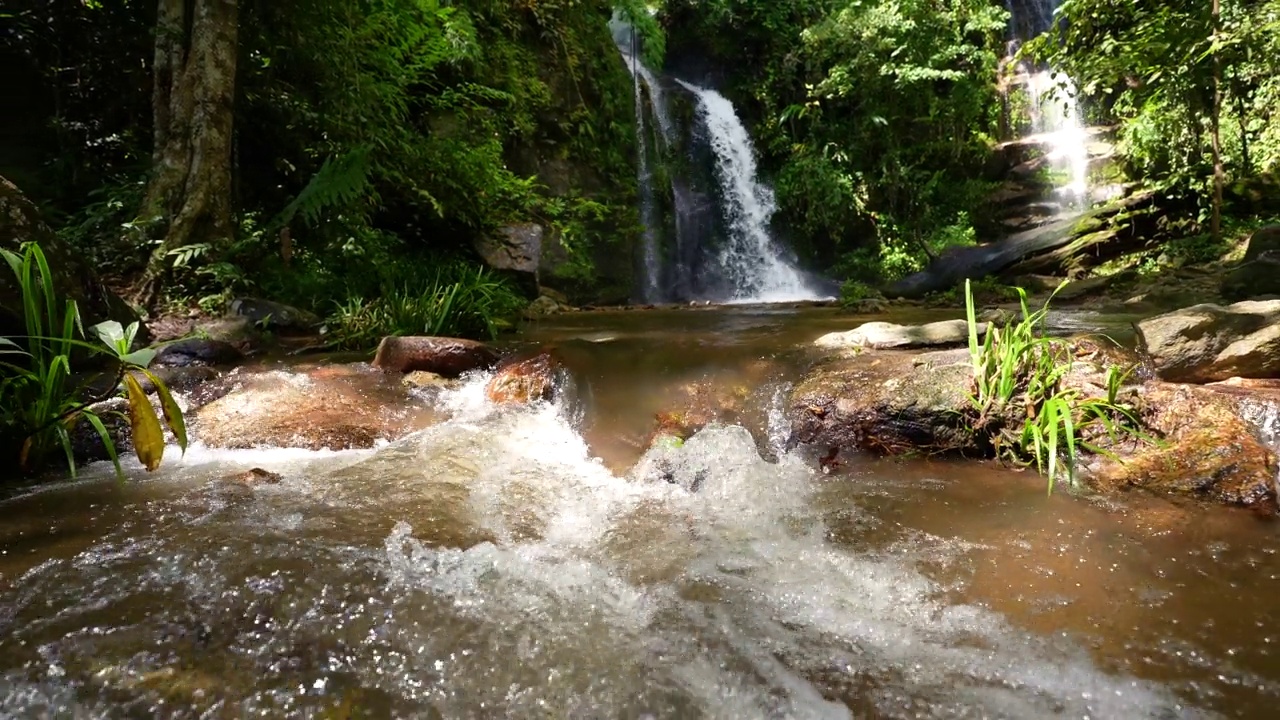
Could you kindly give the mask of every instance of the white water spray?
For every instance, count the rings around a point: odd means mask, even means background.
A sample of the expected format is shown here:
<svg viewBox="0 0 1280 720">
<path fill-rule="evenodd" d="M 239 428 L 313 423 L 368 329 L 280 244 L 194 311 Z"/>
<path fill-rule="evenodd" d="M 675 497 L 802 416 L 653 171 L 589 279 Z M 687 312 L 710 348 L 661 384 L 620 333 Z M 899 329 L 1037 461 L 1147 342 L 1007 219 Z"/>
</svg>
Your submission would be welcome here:
<svg viewBox="0 0 1280 720">
<path fill-rule="evenodd" d="M 715 91 L 679 81 L 681 85 L 696 96 L 717 162 L 717 176 L 723 197 L 724 215 L 728 225 L 728 237 L 718 259 L 723 276 L 732 291 L 732 302 L 779 302 L 820 299 L 796 267 L 784 258 L 770 236 L 768 224 L 776 208 L 773 190 L 757 181 L 757 166 L 751 139 L 730 101 Z"/>
</svg>

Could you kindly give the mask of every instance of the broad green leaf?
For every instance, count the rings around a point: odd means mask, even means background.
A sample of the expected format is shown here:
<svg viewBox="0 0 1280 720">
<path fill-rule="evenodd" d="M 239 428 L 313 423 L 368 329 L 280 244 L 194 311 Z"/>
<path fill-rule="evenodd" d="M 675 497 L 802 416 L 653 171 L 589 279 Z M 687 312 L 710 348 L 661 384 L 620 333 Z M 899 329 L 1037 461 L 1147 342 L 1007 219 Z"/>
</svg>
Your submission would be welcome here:
<svg viewBox="0 0 1280 720">
<path fill-rule="evenodd" d="M 117 321 L 113 320 L 109 320 L 97 324 L 91 327 L 91 331 L 105 343 L 109 347 L 116 351 L 116 355 L 123 355 L 127 353 L 127 345 L 122 351 L 121 348 L 125 339 L 125 331 L 123 326 Z"/>
<path fill-rule="evenodd" d="M 163 457 L 164 445 L 163 431 L 155 411 L 137 379 L 134 375 L 126 373 L 124 378 L 129 406 L 129 412 L 133 443 L 137 456 L 148 471 L 154 471 L 160 464 Z"/>
<path fill-rule="evenodd" d="M 120 362 L 125 364 L 144 368 L 148 367 L 157 355 L 157 350 L 150 348 L 143 348 L 124 355 L 119 358 Z"/>
</svg>

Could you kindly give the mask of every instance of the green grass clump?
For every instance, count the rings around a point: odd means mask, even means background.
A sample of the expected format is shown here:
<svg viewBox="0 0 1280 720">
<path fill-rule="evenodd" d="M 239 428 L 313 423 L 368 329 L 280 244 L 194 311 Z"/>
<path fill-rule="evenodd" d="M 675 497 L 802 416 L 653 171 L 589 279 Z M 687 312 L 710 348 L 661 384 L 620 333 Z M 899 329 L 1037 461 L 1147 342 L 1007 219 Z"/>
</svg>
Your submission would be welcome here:
<svg viewBox="0 0 1280 720">
<path fill-rule="evenodd" d="M 385 284 L 377 298 L 354 296 L 336 304 L 336 310 L 326 319 L 326 332 L 333 346 L 348 349 L 364 349 L 373 347 L 386 335 L 404 335 L 450 336 L 493 339 L 526 303 L 509 283 L 484 267 L 458 262 L 441 266 L 432 274 L 420 279 Z"/>
<path fill-rule="evenodd" d="M 1059 476 L 1073 482 L 1080 450 L 1106 455 L 1111 453 L 1090 440 L 1105 436 L 1114 442 L 1124 435 L 1143 437 L 1134 408 L 1119 401 L 1118 394 L 1127 374 L 1113 366 L 1107 368 L 1105 397 L 1084 397 L 1077 388 L 1065 387 L 1063 381 L 1072 368 L 1072 356 L 1066 344 L 1043 336 L 1043 327 L 1052 298 L 1034 312 L 1029 309 L 1025 291 L 1017 288 L 1022 317 L 999 328 L 992 326 L 980 341 L 971 284 L 967 280 L 965 287 L 969 350 L 975 382 L 971 394 L 971 428 L 1005 461 L 1027 465 L 1034 463 L 1038 471 L 1048 477 L 1050 493 Z"/>
</svg>

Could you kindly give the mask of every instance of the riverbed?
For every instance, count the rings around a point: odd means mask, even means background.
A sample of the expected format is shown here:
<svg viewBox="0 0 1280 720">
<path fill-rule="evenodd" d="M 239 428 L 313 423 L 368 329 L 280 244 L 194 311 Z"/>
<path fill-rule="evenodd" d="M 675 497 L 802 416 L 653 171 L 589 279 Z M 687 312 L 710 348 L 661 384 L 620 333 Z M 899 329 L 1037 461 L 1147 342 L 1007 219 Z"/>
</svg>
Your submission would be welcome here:
<svg viewBox="0 0 1280 720">
<path fill-rule="evenodd" d="M 211 450 L 196 444 L 183 458 L 171 447 L 160 471 L 148 475 L 135 465 L 122 485 L 103 467 L 0 503 L 0 715 L 17 717 L 1076 718 L 1271 717 L 1280 693 L 1280 537 L 1271 517 L 1135 494 L 1102 498 L 1062 491 L 1047 495 L 1043 479 L 988 463 L 854 458 L 824 472 L 803 448 L 788 448 L 782 408 L 787 389 L 814 357 L 804 349 L 816 336 L 860 322 L 831 308 L 733 307 L 562 315 L 529 326 L 511 344 L 527 349 L 552 346 L 570 372 L 571 385 L 555 403 L 499 408 L 484 401 L 484 374 L 424 399 L 450 419 L 404 439 L 368 451 Z M 702 430 L 674 454 L 677 474 L 698 477 L 697 491 L 635 475 L 655 419 L 701 391 L 737 399 L 731 421 Z M 1125 319 L 1077 313 L 1052 317 L 1057 327 L 1123 333 Z M 256 466 L 283 476 L 278 484 L 247 488 L 224 479 Z M 899 320 L 940 319 L 922 311 Z"/>
</svg>

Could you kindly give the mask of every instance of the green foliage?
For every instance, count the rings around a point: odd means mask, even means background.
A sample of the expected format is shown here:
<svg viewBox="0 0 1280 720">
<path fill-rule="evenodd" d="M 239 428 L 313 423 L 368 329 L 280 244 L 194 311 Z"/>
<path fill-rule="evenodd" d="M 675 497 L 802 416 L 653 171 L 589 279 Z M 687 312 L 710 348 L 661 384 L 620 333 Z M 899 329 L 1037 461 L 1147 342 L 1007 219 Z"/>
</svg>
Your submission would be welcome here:
<svg viewBox="0 0 1280 720">
<path fill-rule="evenodd" d="M 1125 434 L 1143 438 L 1134 408 L 1119 401 L 1119 391 L 1126 377 L 1112 365 L 1107 371 L 1105 397 L 1085 398 L 1077 389 L 1063 386 L 1063 380 L 1072 368 L 1072 356 L 1066 345 L 1043 336 L 1043 325 L 1049 310 L 1049 302 L 1033 312 L 1029 309 L 1025 292 L 1018 288 L 1022 317 L 999 328 L 989 323 L 981 340 L 971 284 L 967 280 L 965 288 L 969 351 L 975 381 L 971 395 L 971 427 L 1001 459 L 1020 464 L 1035 463 L 1037 470 L 1048 477 L 1050 493 L 1058 476 L 1073 481 L 1080 449 L 1103 454 L 1107 451 L 1085 439 L 1103 432 L 1113 442 Z"/>
<path fill-rule="evenodd" d="M 878 294 L 875 289 L 865 283 L 854 280 L 845 281 L 841 286 L 840 297 L 841 304 L 846 307 L 855 305 L 864 300 L 878 296 Z"/>
<path fill-rule="evenodd" d="M 431 335 L 494 338 L 502 327 L 508 326 L 512 316 L 526 304 L 510 285 L 485 268 L 458 262 L 440 264 L 431 276 L 385 284 L 377 297 L 371 300 L 357 295 L 339 303 L 326 322 L 327 334 L 333 346 L 352 349 L 372 348 L 385 335 Z"/>
<path fill-rule="evenodd" d="M 18 338 L 0 338 L 0 354 L 14 359 L 0 361 L 0 450 L 11 454 L 21 472 L 28 473 L 41 468 L 47 456 L 60 447 L 74 476 L 76 467 L 70 435 L 78 422 L 87 422 L 101 438 L 119 477 L 123 477 L 115 446 L 100 416 L 88 406 L 106 398 L 124 383 L 135 450 L 148 471 L 157 468 L 163 455 L 164 439 L 156 413 L 133 373 L 142 373 L 155 385 L 167 425 L 185 452 L 187 440 L 182 412 L 162 381 L 146 369 L 157 353 L 153 348 L 133 349 L 139 323 L 124 327 L 117 321 L 106 321 L 90 328 L 93 340 L 87 342 L 75 300 L 59 298 L 54 290 L 52 272 L 38 244 L 26 243 L 19 254 L 0 249 L 0 256 L 6 261 L 21 288 L 26 336 Z M 106 393 L 95 396 L 91 390 L 95 377 L 75 382 L 72 364 L 95 358 L 111 360 L 116 371 Z"/>
<path fill-rule="evenodd" d="M 1215 106 L 1220 117 L 1224 164 L 1229 174 L 1239 177 L 1280 168 L 1280 119 L 1274 111 L 1280 92 L 1280 0 L 1221 0 L 1221 21 L 1215 26 L 1211 3 L 1195 0 L 1155 3 L 1115 3 L 1104 0 L 1065 0 L 1059 10 L 1063 23 L 1027 47 L 1026 52 L 1052 64 L 1073 78 L 1079 92 L 1099 121 L 1119 124 L 1120 152 L 1132 175 L 1165 192 L 1206 198 L 1213 170 L 1211 129 Z M 1214 102 L 1215 65 L 1221 88 L 1220 101 Z"/>
<path fill-rule="evenodd" d="M 959 240 L 972 243 L 972 228 L 965 214 L 977 207 L 990 187 L 980 180 L 998 123 L 995 73 L 1005 46 L 1006 11 L 993 0 L 714 0 L 668 0 L 665 12 L 672 47 L 711 52 L 720 66 L 731 69 L 731 82 L 745 114 L 753 119 L 766 168 L 773 170 L 781 219 L 792 230 L 798 250 L 822 268 L 836 266 L 839 277 L 873 283 L 889 281 L 919 269 L 932 253 Z"/>
</svg>

